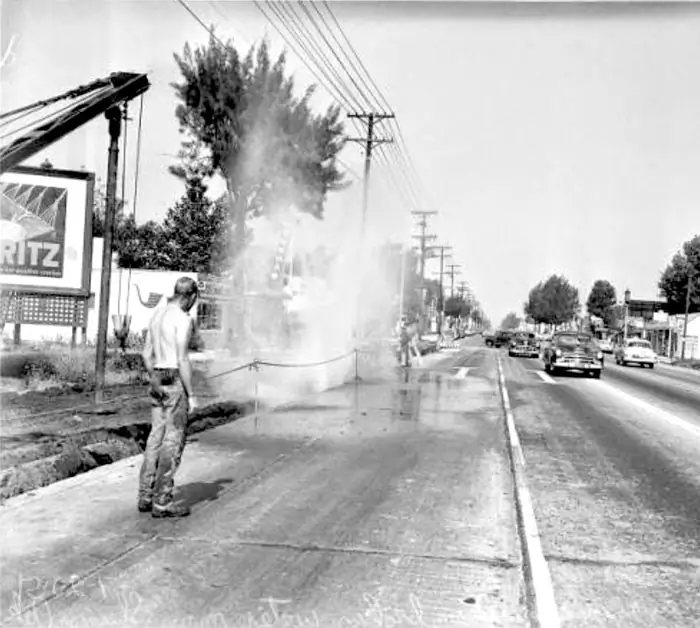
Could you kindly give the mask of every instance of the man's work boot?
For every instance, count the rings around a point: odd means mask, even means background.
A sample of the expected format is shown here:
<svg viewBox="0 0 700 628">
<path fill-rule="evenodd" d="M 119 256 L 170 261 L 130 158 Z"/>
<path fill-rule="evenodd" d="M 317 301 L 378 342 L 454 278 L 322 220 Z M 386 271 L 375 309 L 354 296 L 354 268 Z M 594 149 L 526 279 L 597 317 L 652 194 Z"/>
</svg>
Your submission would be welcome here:
<svg viewBox="0 0 700 628">
<path fill-rule="evenodd" d="M 172 503 L 164 507 L 154 503 L 152 510 L 152 518 L 160 518 L 183 517 L 190 515 L 190 508 L 186 505 Z"/>
<path fill-rule="evenodd" d="M 138 511 L 142 513 L 149 512 L 151 511 L 153 506 L 152 501 L 143 499 L 138 500 Z"/>
</svg>

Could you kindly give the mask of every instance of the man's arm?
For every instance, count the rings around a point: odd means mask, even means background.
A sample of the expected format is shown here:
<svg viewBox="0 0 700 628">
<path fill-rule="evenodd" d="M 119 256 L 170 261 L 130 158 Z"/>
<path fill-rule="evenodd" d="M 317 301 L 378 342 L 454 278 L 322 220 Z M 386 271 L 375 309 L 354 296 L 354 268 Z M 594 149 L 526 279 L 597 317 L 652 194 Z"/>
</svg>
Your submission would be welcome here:
<svg viewBox="0 0 700 628">
<path fill-rule="evenodd" d="M 176 329 L 176 341 L 179 373 L 187 396 L 192 400 L 194 397 L 192 383 L 192 370 L 188 352 L 192 329 L 190 321 L 179 320 Z"/>
<path fill-rule="evenodd" d="M 154 352 L 153 337 L 151 326 L 146 331 L 144 348 L 142 352 L 142 357 L 144 366 L 151 380 L 154 376 L 154 367 L 153 360 Z"/>
</svg>

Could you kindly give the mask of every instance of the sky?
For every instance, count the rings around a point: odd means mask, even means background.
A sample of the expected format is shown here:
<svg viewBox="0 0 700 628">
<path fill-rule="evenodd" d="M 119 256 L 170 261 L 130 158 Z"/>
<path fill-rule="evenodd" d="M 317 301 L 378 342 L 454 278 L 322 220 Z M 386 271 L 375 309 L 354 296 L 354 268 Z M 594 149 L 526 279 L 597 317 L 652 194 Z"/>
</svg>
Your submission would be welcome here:
<svg viewBox="0 0 700 628">
<path fill-rule="evenodd" d="M 658 275 L 684 242 L 700 232 L 700 4 L 638 3 L 554 4 L 443 2 L 358 2 L 335 0 L 330 7 L 395 114 L 423 191 L 420 209 L 440 212 L 428 220 L 439 244 L 452 246 L 452 263 L 460 265 L 456 281 L 466 281 L 495 325 L 512 309 L 520 314 L 530 288 L 552 274 L 562 274 L 579 289 L 583 303 L 595 279 L 611 280 L 620 294 L 628 287 L 634 298 L 656 298 Z M 172 53 L 207 42 L 207 32 L 174 0 L 3 0 L 0 40 L 3 111 L 49 97 L 115 71 L 148 72 L 152 86 L 145 96 L 138 176 L 137 220 L 160 219 L 183 191 L 182 185 L 167 172 L 181 140 L 174 114 L 175 101 L 170 83 L 179 79 Z M 277 54 L 285 43 L 251 2 L 198 1 L 187 3 L 223 39 L 230 37 L 244 50 L 266 36 Z M 409 241 L 412 209 L 390 175 L 398 172 L 376 160 L 372 163 L 368 231 Z M 98 118 L 26 163 L 37 164 L 47 156 L 57 168 L 84 167 L 105 179 L 108 140 L 106 120 Z M 350 142 L 341 157 L 355 174 L 348 176 L 353 186 L 328 198 L 325 217 L 331 231 L 361 211 L 362 146 Z M 134 211 L 137 105 L 134 101 L 127 135 L 125 195 Z M 288 65 L 301 87 L 318 82 L 291 51 Z M 319 112 L 334 101 L 321 87 L 313 101 Z M 432 260 L 428 272 L 438 269 Z"/>
</svg>

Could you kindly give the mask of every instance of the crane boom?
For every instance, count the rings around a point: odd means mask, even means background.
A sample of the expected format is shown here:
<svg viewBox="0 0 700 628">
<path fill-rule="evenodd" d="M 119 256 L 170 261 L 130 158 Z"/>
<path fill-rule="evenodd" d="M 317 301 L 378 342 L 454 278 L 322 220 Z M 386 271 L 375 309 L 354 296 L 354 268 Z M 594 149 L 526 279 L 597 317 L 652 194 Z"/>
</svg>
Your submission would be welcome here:
<svg viewBox="0 0 700 628">
<path fill-rule="evenodd" d="M 63 113 L 57 114 L 53 119 L 17 138 L 7 146 L 0 149 L 0 174 L 6 172 L 101 114 L 107 112 L 111 107 L 130 100 L 147 91 L 151 85 L 146 74 L 118 72 L 112 74 L 106 79 L 96 81 L 89 86 L 99 90 L 94 96 L 82 101 Z"/>
</svg>

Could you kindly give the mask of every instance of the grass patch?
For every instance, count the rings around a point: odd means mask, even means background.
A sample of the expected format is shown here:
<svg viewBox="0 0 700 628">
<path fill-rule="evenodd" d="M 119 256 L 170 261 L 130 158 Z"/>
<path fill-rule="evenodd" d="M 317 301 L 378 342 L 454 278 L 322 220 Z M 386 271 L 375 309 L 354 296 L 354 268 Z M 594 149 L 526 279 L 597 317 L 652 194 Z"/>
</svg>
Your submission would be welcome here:
<svg viewBox="0 0 700 628">
<path fill-rule="evenodd" d="M 96 349 L 89 347 L 80 347 L 72 348 L 62 345 L 47 345 L 39 349 L 36 353 L 28 354 L 19 367 L 21 378 L 28 388 L 44 387 L 48 384 L 77 387 L 82 390 L 94 390 L 96 383 Z M 126 353 L 110 350 L 107 356 L 105 368 L 105 385 L 110 386 L 140 383 L 144 377 L 142 360 L 139 353 Z"/>
</svg>

